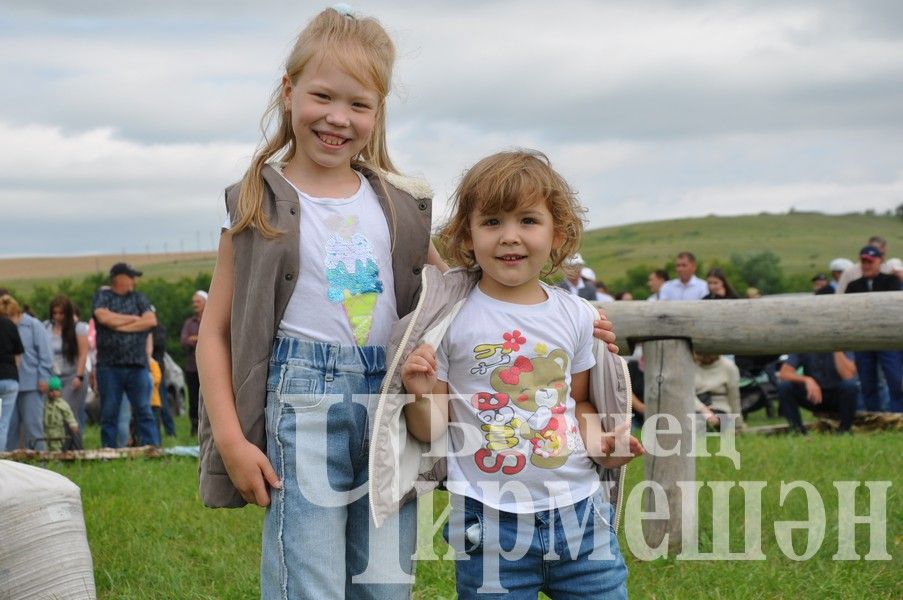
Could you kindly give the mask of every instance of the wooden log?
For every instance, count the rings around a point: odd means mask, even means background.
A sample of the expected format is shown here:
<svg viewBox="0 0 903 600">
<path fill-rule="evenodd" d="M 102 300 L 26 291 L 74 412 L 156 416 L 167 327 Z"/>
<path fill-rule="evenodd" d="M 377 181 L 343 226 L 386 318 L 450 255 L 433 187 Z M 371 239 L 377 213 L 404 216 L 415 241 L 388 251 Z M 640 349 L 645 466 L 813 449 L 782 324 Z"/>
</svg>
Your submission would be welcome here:
<svg viewBox="0 0 903 600">
<path fill-rule="evenodd" d="M 663 488 L 667 497 L 668 520 L 645 520 L 643 524 L 646 543 L 651 548 L 657 548 L 668 534 L 668 547 L 672 550 L 680 549 L 683 516 L 694 520 L 689 530 L 696 530 L 696 506 L 689 507 L 689 511 L 682 511 L 682 494 L 677 482 L 695 480 L 695 460 L 690 454 L 693 444 L 693 423 L 695 390 L 694 385 L 695 367 L 689 344 L 683 340 L 661 340 L 644 343 L 645 369 L 645 420 L 655 419 L 656 431 L 654 437 L 645 435 L 643 441 L 648 453 L 644 458 L 645 478 Z M 654 505 L 654 495 L 647 489 L 643 498 L 643 512 L 662 511 L 664 507 Z M 669 429 L 668 421 L 675 422 L 680 426 L 671 425 L 670 429 L 678 429 L 677 433 L 663 433 Z M 671 456 L 661 456 L 679 445 L 679 452 Z M 646 426 L 643 433 L 652 432 L 651 428 Z"/>
<path fill-rule="evenodd" d="M 0 459 L 11 460 L 21 462 L 28 462 L 49 460 L 66 461 L 103 460 L 145 458 L 158 458 L 165 455 L 165 449 L 149 446 L 122 448 L 106 448 L 70 451 L 40 451 L 21 449 L 8 452 L 0 452 Z"/>
<path fill-rule="evenodd" d="M 778 296 L 755 299 L 706 301 L 620 302 L 599 304 L 613 324 L 622 354 L 629 354 L 633 345 L 647 340 L 680 338 L 688 340 L 696 351 L 714 354 L 779 354 L 795 352 L 826 352 L 838 350 L 874 350 L 903 349 L 903 292 L 875 292 L 862 294 Z"/>
</svg>

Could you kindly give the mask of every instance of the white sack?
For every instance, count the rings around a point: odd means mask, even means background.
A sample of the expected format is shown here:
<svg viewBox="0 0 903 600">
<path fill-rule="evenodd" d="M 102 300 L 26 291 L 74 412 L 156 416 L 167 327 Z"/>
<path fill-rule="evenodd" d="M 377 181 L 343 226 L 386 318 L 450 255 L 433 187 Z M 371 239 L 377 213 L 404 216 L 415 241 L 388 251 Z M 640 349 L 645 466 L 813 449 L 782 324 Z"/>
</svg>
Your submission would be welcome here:
<svg viewBox="0 0 903 600">
<path fill-rule="evenodd" d="M 0 599 L 11 600 L 30 598 L 52 598 L 56 600 L 96 599 L 92 561 L 87 540 L 79 487 L 63 476 L 48 470 L 0 459 Z"/>
</svg>

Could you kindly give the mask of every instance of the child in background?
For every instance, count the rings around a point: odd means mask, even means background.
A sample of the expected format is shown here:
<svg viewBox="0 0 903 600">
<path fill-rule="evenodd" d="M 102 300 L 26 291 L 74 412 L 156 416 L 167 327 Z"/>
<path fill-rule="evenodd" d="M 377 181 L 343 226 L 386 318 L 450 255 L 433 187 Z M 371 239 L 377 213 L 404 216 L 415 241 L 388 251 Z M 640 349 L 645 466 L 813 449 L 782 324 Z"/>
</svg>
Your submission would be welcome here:
<svg viewBox="0 0 903 600">
<path fill-rule="evenodd" d="M 53 376 L 48 379 L 48 392 L 44 408 L 44 438 L 48 451 L 60 451 L 71 446 L 78 440 L 79 432 L 78 423 L 71 409 L 62 396 L 62 383 L 60 377 Z"/>
<path fill-rule="evenodd" d="M 614 533 L 615 513 L 599 481 L 610 476 L 623 477 L 622 465 L 643 452 L 640 442 L 629 435 L 629 380 L 625 362 L 592 339 L 595 310 L 584 300 L 541 282 L 579 248 L 582 211 L 568 185 L 540 152 L 502 152 L 481 160 L 466 173 L 455 194 L 453 216 L 440 234 L 456 262 L 469 270 L 454 270 L 425 287 L 433 289 L 417 310 L 436 317 L 434 327 L 414 325 L 408 332 L 424 331 L 413 339 L 430 340 L 408 354 L 400 371 L 404 389 L 417 398 L 403 408 L 409 432 L 423 443 L 448 438 L 447 486 L 453 507 L 446 534 L 457 553 L 456 584 L 459 598 L 505 597 L 536 598 L 541 590 L 554 598 L 626 598 L 626 567 Z M 529 523 L 533 535 L 522 539 L 518 524 Z M 605 415 L 608 435 L 603 430 L 600 413 Z M 523 558 L 508 560 L 509 550 Z"/>
</svg>

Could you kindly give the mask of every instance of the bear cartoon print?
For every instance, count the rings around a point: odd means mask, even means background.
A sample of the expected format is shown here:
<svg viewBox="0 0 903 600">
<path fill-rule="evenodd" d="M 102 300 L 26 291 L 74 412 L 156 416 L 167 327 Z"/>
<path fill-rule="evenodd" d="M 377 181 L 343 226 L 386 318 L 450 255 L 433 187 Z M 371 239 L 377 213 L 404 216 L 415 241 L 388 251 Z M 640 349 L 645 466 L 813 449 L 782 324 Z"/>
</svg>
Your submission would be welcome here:
<svg viewBox="0 0 903 600">
<path fill-rule="evenodd" d="M 533 349 L 535 355 L 531 358 L 526 351 L 527 339 L 521 331 L 504 332 L 501 344 L 482 343 L 473 347 L 473 358 L 478 364 L 470 373 L 484 376 L 490 363 L 497 365 L 489 373 L 489 391 L 478 392 L 471 397 L 470 404 L 476 409 L 483 435 L 483 446 L 474 454 L 474 460 L 480 471 L 510 475 L 520 472 L 524 468 L 528 455 L 530 465 L 545 469 L 556 469 L 565 464 L 570 456 L 580 445 L 577 424 L 566 416 L 566 405 L 569 397 L 568 372 L 570 361 L 566 352 L 560 349 L 549 350 L 545 344 L 536 344 Z"/>
<path fill-rule="evenodd" d="M 569 422 L 565 413 L 569 392 L 567 381 L 568 356 L 562 349 L 554 349 L 545 356 L 537 356 L 530 359 L 522 355 L 516 357 L 511 365 L 494 369 L 489 380 L 494 392 L 505 394 L 510 397 L 517 408 L 529 415 L 520 430 L 521 437 L 530 443 L 530 463 L 541 468 L 554 469 L 564 465 L 575 448 L 576 424 Z"/>
</svg>

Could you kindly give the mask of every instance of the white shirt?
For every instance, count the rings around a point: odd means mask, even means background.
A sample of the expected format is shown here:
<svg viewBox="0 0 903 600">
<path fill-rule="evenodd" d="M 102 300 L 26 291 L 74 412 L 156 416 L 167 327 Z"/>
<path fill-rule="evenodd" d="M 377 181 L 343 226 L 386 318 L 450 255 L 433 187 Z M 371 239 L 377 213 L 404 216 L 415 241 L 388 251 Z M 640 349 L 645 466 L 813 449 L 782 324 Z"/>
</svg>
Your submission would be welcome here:
<svg viewBox="0 0 903 600">
<path fill-rule="evenodd" d="M 538 305 L 518 305 L 493 299 L 475 287 L 451 325 L 436 354 L 438 379 L 448 382 L 450 395 L 450 439 L 447 488 L 454 493 L 469 496 L 502 511 L 523 513 L 543 511 L 553 506 L 567 506 L 590 496 L 599 484 L 593 463 L 585 451 L 575 417 L 575 403 L 570 394 L 571 374 L 588 370 L 596 363 L 592 349 L 592 316 L 583 301 L 559 289 L 543 286 L 548 298 Z M 503 486 L 517 494 L 505 493 Z"/>
<path fill-rule="evenodd" d="M 361 183 L 357 191 L 349 198 L 315 198 L 292 186 L 298 192 L 300 208 L 300 267 L 298 280 L 279 326 L 280 335 L 353 346 L 386 345 L 390 338 L 391 328 L 398 319 L 394 290 L 394 280 L 391 257 L 391 240 L 387 223 L 375 192 L 365 177 L 358 173 Z"/>
<path fill-rule="evenodd" d="M 685 284 L 678 278 L 667 281 L 662 287 L 659 292 L 659 300 L 663 301 L 674 300 L 697 300 L 701 299 L 709 293 L 708 286 L 705 281 L 693 275 L 689 281 Z"/>
</svg>

